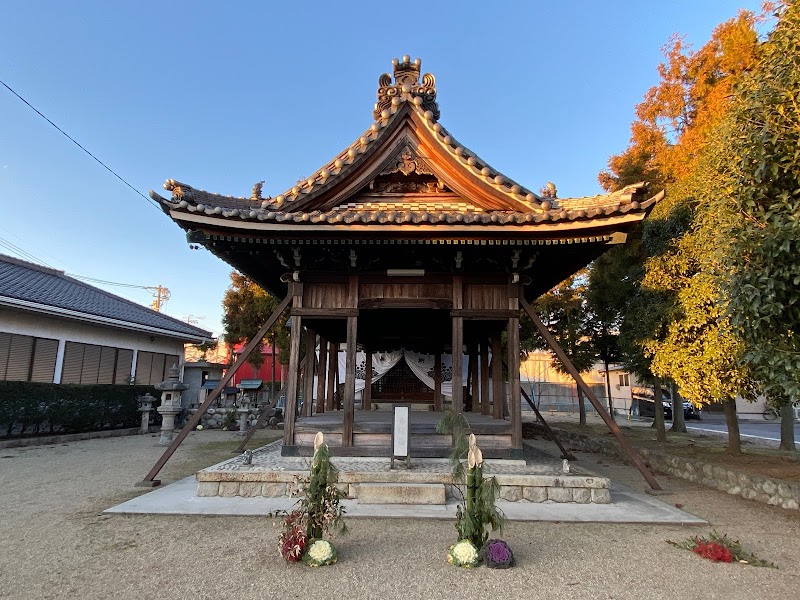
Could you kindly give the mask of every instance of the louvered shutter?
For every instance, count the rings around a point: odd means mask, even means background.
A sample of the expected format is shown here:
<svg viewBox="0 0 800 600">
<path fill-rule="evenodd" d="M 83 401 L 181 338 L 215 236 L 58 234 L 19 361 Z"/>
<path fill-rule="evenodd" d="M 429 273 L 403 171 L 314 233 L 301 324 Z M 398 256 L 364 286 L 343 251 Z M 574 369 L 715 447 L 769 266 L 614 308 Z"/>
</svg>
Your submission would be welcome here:
<svg viewBox="0 0 800 600">
<path fill-rule="evenodd" d="M 37 338 L 35 342 L 32 367 L 30 380 L 34 382 L 52 383 L 54 378 L 56 362 L 59 344 L 57 340 L 41 338 Z"/>
<path fill-rule="evenodd" d="M 80 343 L 72 342 L 66 342 L 62 372 L 61 384 L 77 384 L 81 382 L 81 375 L 85 345 Z"/>
<path fill-rule="evenodd" d="M 12 334 L 0 332 L 0 381 L 5 380 L 11 341 Z"/>
<path fill-rule="evenodd" d="M 180 361 L 179 356 L 175 355 L 165 355 L 165 368 L 164 379 L 166 379 L 168 373 L 170 368 L 174 365 L 180 368 Z"/>
<path fill-rule="evenodd" d="M 133 361 L 133 350 L 125 349 L 119 349 L 117 353 L 116 369 L 115 374 L 114 383 L 120 385 L 128 384 L 130 381 L 132 361 Z"/>
<path fill-rule="evenodd" d="M 153 354 L 149 352 L 139 351 L 138 353 L 135 376 L 136 384 L 147 385 L 151 384 L 150 377 L 151 369 L 153 358 Z"/>
<path fill-rule="evenodd" d="M 86 345 L 85 347 L 83 365 L 80 378 L 80 384 L 95 384 L 98 382 L 98 378 L 101 350 L 101 346 L 91 345 Z"/>
<path fill-rule="evenodd" d="M 154 353 L 152 362 L 150 383 L 153 385 L 160 383 L 165 379 L 164 375 L 165 355 L 160 353 Z"/>
<path fill-rule="evenodd" d="M 112 384 L 114 381 L 114 372 L 116 360 L 116 349 L 112 347 L 102 347 L 100 355 L 99 369 L 97 381 L 98 384 Z"/>
<path fill-rule="evenodd" d="M 34 341 L 34 338 L 30 336 L 12 335 L 7 367 L 6 374 L 6 380 L 13 381 L 27 381 L 29 380 Z"/>
</svg>

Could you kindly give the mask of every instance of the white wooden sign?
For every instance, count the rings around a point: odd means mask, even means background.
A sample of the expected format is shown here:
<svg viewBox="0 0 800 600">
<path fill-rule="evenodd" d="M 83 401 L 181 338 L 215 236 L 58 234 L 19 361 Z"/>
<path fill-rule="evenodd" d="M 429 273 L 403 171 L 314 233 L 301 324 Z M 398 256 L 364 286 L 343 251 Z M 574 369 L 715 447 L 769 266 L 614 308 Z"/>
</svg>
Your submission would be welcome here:
<svg viewBox="0 0 800 600">
<path fill-rule="evenodd" d="M 395 459 L 404 459 L 407 467 L 409 462 L 409 420 L 410 406 L 393 406 L 393 413 L 392 442 L 392 458 L 391 465 L 393 469 Z"/>
</svg>

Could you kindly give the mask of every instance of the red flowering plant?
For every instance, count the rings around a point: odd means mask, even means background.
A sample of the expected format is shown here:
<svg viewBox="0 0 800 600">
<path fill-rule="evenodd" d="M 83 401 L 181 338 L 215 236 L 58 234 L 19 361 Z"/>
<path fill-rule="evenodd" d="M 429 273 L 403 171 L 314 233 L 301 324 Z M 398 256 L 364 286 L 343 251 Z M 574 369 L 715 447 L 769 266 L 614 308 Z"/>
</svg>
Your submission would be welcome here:
<svg viewBox="0 0 800 600">
<path fill-rule="evenodd" d="M 743 550 L 738 540 L 733 540 L 726 535 L 720 535 L 714 531 L 707 537 L 694 537 L 680 542 L 666 541 L 671 545 L 693 551 L 697 555 L 714 562 L 723 562 L 728 563 L 737 562 L 754 566 L 777 568 L 774 564 L 759 558 L 754 555 Z"/>
</svg>

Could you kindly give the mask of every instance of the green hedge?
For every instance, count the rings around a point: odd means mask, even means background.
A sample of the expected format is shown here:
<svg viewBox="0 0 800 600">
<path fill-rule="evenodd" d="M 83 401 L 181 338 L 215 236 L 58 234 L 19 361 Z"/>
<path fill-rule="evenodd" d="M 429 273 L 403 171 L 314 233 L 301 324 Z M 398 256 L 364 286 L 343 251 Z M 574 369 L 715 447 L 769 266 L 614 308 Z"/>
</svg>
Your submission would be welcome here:
<svg viewBox="0 0 800 600">
<path fill-rule="evenodd" d="M 136 385 L 70 385 L 9 381 L 0 381 L 0 437 L 24 436 L 59 433 L 78 433 L 111 429 L 136 427 L 141 423 L 141 417 L 138 408 L 137 397 L 149 393 L 158 399 L 161 393 L 152 386 Z M 150 415 L 161 416 L 154 409 Z"/>
</svg>

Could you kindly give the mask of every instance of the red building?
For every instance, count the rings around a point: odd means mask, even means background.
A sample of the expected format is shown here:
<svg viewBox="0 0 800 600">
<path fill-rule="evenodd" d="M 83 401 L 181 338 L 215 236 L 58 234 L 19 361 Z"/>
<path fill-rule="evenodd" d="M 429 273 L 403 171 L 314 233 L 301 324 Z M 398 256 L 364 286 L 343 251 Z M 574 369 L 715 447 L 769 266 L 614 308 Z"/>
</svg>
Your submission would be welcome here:
<svg viewBox="0 0 800 600">
<path fill-rule="evenodd" d="M 274 377 L 276 391 L 279 390 L 283 383 L 285 375 L 285 366 L 279 362 L 279 351 L 264 343 L 261 350 L 263 361 L 261 365 L 257 370 L 248 362 L 242 365 L 234 375 L 229 385 L 236 387 L 244 380 L 260 380 L 263 384 L 262 389 L 268 389 Z M 233 346 L 230 364 L 241 354 L 245 346 L 244 342 Z"/>
</svg>

